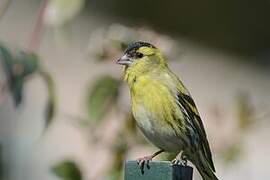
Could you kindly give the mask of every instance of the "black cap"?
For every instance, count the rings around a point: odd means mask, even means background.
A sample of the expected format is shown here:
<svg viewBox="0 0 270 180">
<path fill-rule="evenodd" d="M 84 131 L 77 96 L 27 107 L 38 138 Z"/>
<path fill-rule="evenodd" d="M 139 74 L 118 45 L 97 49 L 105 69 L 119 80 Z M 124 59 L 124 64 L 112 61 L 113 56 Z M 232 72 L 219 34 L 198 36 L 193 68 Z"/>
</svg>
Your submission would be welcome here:
<svg viewBox="0 0 270 180">
<path fill-rule="evenodd" d="M 149 47 L 156 48 L 155 46 L 147 42 L 139 41 L 131 43 L 130 43 L 125 51 L 125 53 L 129 53 L 129 52 L 138 50 L 139 48 L 144 46 Z"/>
</svg>

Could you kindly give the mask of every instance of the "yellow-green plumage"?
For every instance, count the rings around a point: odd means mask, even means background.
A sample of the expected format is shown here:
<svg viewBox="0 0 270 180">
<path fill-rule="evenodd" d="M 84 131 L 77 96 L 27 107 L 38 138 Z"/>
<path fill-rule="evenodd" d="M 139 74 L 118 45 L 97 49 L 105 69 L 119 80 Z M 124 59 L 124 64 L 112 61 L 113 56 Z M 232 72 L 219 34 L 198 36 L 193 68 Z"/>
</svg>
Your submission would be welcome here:
<svg viewBox="0 0 270 180">
<path fill-rule="evenodd" d="M 146 137 L 154 144 L 161 149 L 166 151 L 177 152 L 183 151 L 183 152 L 187 157 L 198 169 L 204 180 L 213 179 L 217 179 L 213 172 L 215 171 L 209 146 L 204 128 L 195 104 L 188 91 L 174 73 L 169 68 L 160 51 L 152 45 L 144 42 L 137 42 L 130 45 L 126 51 L 124 56 L 125 58 L 120 59 L 120 64 L 125 64 L 125 79 L 128 83 L 130 90 L 132 105 L 132 111 L 138 125 Z"/>
</svg>

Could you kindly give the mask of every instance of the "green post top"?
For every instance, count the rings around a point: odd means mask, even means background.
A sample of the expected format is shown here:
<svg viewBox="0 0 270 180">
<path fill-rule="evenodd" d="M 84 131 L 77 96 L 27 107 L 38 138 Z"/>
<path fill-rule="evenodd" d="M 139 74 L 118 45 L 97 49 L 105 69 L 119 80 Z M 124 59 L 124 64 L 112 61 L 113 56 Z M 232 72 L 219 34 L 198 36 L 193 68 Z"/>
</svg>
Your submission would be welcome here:
<svg viewBox="0 0 270 180">
<path fill-rule="evenodd" d="M 145 168 L 144 174 L 142 174 L 140 169 L 136 161 L 126 161 L 125 165 L 124 180 L 192 180 L 193 172 L 193 168 L 189 166 L 175 165 L 168 161 L 152 161 L 149 163 L 150 169 Z"/>
</svg>

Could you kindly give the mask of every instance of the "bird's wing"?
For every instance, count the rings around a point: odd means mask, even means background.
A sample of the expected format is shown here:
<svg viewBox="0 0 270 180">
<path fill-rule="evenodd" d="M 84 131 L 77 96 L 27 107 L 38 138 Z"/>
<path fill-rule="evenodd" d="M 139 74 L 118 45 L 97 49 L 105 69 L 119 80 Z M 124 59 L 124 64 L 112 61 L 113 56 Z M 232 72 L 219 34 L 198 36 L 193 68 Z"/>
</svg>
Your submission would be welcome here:
<svg viewBox="0 0 270 180">
<path fill-rule="evenodd" d="M 181 82 L 180 83 L 177 94 L 177 101 L 180 108 L 185 117 L 186 123 L 192 127 L 193 131 L 199 135 L 199 139 L 201 147 L 204 153 L 203 153 L 206 159 L 210 165 L 213 171 L 215 172 L 215 168 L 213 162 L 210 148 L 206 135 L 203 124 L 197 109 L 195 103 L 192 98 L 189 94 L 187 90 L 183 85 Z M 184 92 L 181 90 L 185 89 L 185 91 Z"/>
</svg>

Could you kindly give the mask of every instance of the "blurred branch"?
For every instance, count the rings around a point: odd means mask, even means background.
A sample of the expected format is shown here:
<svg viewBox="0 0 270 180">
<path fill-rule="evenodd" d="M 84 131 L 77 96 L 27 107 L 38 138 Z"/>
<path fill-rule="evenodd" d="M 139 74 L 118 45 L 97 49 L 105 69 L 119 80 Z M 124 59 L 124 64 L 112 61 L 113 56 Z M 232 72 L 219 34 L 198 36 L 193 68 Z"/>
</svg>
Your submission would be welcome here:
<svg viewBox="0 0 270 180">
<path fill-rule="evenodd" d="M 5 93 L 7 92 L 8 88 L 7 83 L 1 83 L 0 86 L 0 105 L 2 105 L 2 101 L 3 103 L 6 97 L 7 97 Z"/>
<path fill-rule="evenodd" d="M 11 0 L 0 0 L 3 2 L 0 2 L 0 18 L 4 15 L 8 8 L 11 3 Z"/>
<path fill-rule="evenodd" d="M 41 2 L 41 5 L 39 10 L 37 19 L 35 25 L 35 26 L 32 33 L 30 42 L 29 47 L 30 50 L 34 50 L 38 49 L 38 48 L 40 44 L 41 36 L 43 28 L 43 23 L 44 13 L 48 4 L 49 0 L 43 0 L 43 2 Z"/>
<path fill-rule="evenodd" d="M 53 79 L 49 73 L 41 69 L 38 72 L 44 81 L 47 87 L 48 91 L 48 98 L 46 107 L 45 116 L 46 121 L 45 126 L 45 130 L 48 127 L 51 122 L 53 117 L 55 113 L 56 96 L 55 91 L 55 85 Z"/>
</svg>

